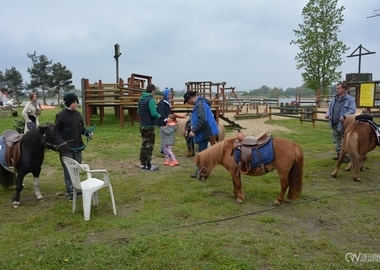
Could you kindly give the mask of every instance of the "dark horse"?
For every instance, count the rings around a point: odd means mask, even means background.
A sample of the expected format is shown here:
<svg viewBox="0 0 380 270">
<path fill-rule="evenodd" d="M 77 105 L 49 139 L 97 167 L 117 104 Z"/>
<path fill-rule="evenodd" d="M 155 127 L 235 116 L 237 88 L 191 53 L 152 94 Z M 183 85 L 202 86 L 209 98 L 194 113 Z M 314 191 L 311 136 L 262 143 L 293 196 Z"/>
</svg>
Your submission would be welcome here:
<svg viewBox="0 0 380 270">
<path fill-rule="evenodd" d="M 66 142 L 62 139 L 54 125 L 50 124 L 46 124 L 45 126 L 40 126 L 22 135 L 20 142 L 20 156 L 18 161 L 13 168 L 6 168 L 0 165 L 0 183 L 5 189 L 14 185 L 16 185 L 16 192 L 13 198 L 13 205 L 16 209 L 20 204 L 20 194 L 23 188 L 23 182 L 24 178 L 28 173 L 32 173 L 34 177 L 34 184 L 35 194 L 38 200 L 42 201 L 43 199 L 39 187 L 39 176 L 41 171 L 41 167 L 44 159 L 44 149 L 50 149 L 56 151 L 68 151 L 69 149 Z"/>
<path fill-rule="evenodd" d="M 368 115 L 348 115 L 343 123 L 344 137 L 342 143 L 341 151 L 335 168 L 332 174 L 332 177 L 337 178 L 338 170 L 342 163 L 347 153 L 350 157 L 350 162 L 346 169 L 347 171 L 352 169 L 354 181 L 360 182 L 359 171 L 364 169 L 364 162 L 365 162 L 367 153 L 371 151 L 379 145 L 378 138 L 378 129 L 375 123 L 372 122 L 372 116 Z"/>
<path fill-rule="evenodd" d="M 297 198 L 300 194 L 302 189 L 302 185 L 304 158 L 302 150 L 298 144 L 284 138 L 273 138 L 273 145 L 274 157 L 273 161 L 264 165 L 265 169 L 263 171 L 263 167 L 251 168 L 243 174 L 254 176 L 258 176 L 263 175 L 275 169 L 280 177 L 281 189 L 277 199 L 274 201 L 275 205 L 279 205 L 284 199 L 285 194 L 288 188 L 289 188 L 286 201 Z M 244 199 L 244 196 L 242 191 L 241 172 L 234 159 L 233 151 L 238 137 L 233 137 L 220 142 L 197 154 L 195 158 L 195 161 L 199 169 L 198 178 L 205 181 L 211 173 L 212 169 L 218 164 L 222 165 L 228 170 L 232 177 L 234 187 L 233 191 L 233 195 L 237 197 L 237 202 L 242 203 Z"/>
</svg>

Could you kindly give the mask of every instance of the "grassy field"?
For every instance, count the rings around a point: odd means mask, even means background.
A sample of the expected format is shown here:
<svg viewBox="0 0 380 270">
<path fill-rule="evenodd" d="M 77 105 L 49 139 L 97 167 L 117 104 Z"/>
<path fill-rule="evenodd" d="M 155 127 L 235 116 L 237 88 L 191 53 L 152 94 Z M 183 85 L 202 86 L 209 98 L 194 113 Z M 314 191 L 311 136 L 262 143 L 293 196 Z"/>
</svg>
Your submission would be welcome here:
<svg viewBox="0 0 380 270">
<path fill-rule="evenodd" d="M 103 125 L 99 125 L 99 119 L 95 116 L 90 124 L 97 124 L 94 137 L 83 153 L 83 162 L 90 164 L 91 168 L 108 168 L 113 186 L 118 214 L 114 217 L 107 189 L 99 191 L 100 203 L 91 209 L 91 221 L 84 221 L 81 200 L 77 202 L 77 213 L 71 214 L 71 204 L 62 194 L 65 190 L 62 170 L 57 153 L 47 150 L 41 174 L 41 190 L 45 199 L 39 203 L 34 196 L 32 174 L 25 177 L 26 188 L 21 192 L 21 206 L 17 209 L 12 208 L 11 201 L 14 189 L 0 190 L 1 237 L 0 242 L 0 269 L 236 269 L 380 269 L 380 258 L 375 262 L 349 262 L 346 253 L 380 255 L 380 228 L 379 213 L 380 179 L 378 171 L 380 157 L 377 148 L 368 155 L 367 168 L 361 175 L 362 183 L 353 182 L 350 172 L 345 172 L 343 165 L 336 179 L 331 177 L 335 162 L 330 130 L 326 123 L 317 123 L 316 129 L 306 123 L 302 125 L 296 120 L 270 120 L 266 124 L 286 126 L 290 131 L 271 132 L 275 136 L 285 137 L 299 143 L 303 149 L 305 157 L 303 191 L 299 199 L 276 207 L 271 205 L 280 190 L 278 175 L 274 172 L 261 177 L 242 176 L 245 204 L 236 204 L 232 194 L 231 177 L 223 167 L 217 166 L 206 183 L 188 177 L 194 170 L 193 158 L 188 158 L 184 140 L 178 136 L 174 149 L 181 166 L 167 168 L 161 165 L 165 161 L 155 144 L 153 164 L 160 166 L 161 170 L 156 172 L 140 171 L 138 158 L 140 142 L 138 125 L 131 127 L 128 118 L 124 129 L 120 129 L 118 121 L 108 110 Z M 18 118 L 0 118 L 0 132 L 11 128 Z M 40 123 L 52 122 L 58 110 L 45 110 L 40 118 Z M 234 135 L 236 131 L 230 129 L 229 134 Z"/>
</svg>

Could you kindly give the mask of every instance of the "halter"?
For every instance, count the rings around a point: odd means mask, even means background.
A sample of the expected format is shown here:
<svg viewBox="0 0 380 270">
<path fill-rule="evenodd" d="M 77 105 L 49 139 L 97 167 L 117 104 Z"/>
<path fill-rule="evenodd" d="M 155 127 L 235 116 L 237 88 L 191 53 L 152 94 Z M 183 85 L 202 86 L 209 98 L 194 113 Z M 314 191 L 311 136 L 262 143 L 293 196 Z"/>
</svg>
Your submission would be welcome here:
<svg viewBox="0 0 380 270">
<path fill-rule="evenodd" d="M 87 138 L 87 140 L 86 144 L 80 147 L 74 148 L 70 148 L 70 150 L 75 152 L 76 151 L 80 151 L 84 149 L 85 149 L 89 142 L 90 138 L 90 133 L 93 133 L 96 127 L 96 125 L 94 125 L 92 126 L 85 131 L 84 134 Z"/>
<path fill-rule="evenodd" d="M 64 142 L 58 145 L 50 143 L 46 140 L 46 136 L 44 133 L 43 138 L 43 144 L 48 148 L 50 148 L 54 150 L 54 151 L 58 151 L 60 147 L 65 146 L 63 145 L 67 145 L 67 142 Z"/>
<path fill-rule="evenodd" d="M 209 169 L 206 167 L 201 167 L 196 174 L 197 174 L 198 178 L 200 177 L 204 178 L 204 177 L 209 175 L 210 173 L 209 174 Z"/>
</svg>

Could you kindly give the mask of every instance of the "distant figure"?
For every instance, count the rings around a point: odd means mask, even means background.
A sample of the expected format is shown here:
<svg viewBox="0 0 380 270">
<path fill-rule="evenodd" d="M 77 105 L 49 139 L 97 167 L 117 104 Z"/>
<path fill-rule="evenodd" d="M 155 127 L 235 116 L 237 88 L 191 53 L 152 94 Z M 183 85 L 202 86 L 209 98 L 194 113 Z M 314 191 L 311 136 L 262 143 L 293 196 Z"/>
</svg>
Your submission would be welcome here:
<svg viewBox="0 0 380 270">
<path fill-rule="evenodd" d="M 60 153 L 61 164 L 63 168 L 64 172 L 64 178 L 66 189 L 66 195 L 69 201 L 72 201 L 73 197 L 73 187 L 70 175 L 62 159 L 63 156 L 71 158 L 75 160 L 79 163 L 82 163 L 82 151 L 85 147 L 82 137 L 82 135 L 87 137 L 91 139 L 93 136 L 92 132 L 88 132 L 84 124 L 84 121 L 80 112 L 77 110 L 79 101 L 77 96 L 72 93 L 67 93 L 64 97 L 64 101 L 65 107 L 60 112 L 56 114 L 55 122 L 55 126 L 64 141 L 66 141 L 70 149 L 68 152 Z"/>
<path fill-rule="evenodd" d="M 39 123 L 38 116 L 41 114 L 42 110 L 40 105 L 37 101 L 37 96 L 35 92 L 31 92 L 29 96 L 29 100 L 25 106 L 22 112 L 22 115 L 25 121 L 24 132 L 24 134 L 40 125 Z"/>
<path fill-rule="evenodd" d="M 161 117 L 156 108 L 156 103 L 153 97 L 155 92 L 156 88 L 154 84 L 148 84 L 145 92 L 143 92 L 138 102 L 138 113 L 140 117 L 140 127 L 141 141 L 140 156 L 141 168 L 142 170 L 155 171 L 160 169 L 151 164 L 152 157 L 152 153 L 154 148 L 155 140 L 155 120 Z"/>
<path fill-rule="evenodd" d="M 351 114 L 355 114 L 356 110 L 356 105 L 354 100 L 352 96 L 347 93 L 347 87 L 345 83 L 338 83 L 336 89 L 336 93 L 332 99 L 329 106 L 324 119 L 328 119 L 330 124 L 333 143 L 337 155 L 332 158 L 336 161 L 339 157 L 340 152 L 343 138 L 342 129 L 343 125 L 342 124 L 346 116 Z M 348 157 L 345 157 L 345 161 L 348 162 Z"/>
<path fill-rule="evenodd" d="M 210 102 L 202 96 L 197 96 L 197 92 L 193 91 L 189 91 L 184 94 L 184 104 L 188 103 L 194 105 L 191 114 L 191 131 L 187 134 L 191 137 L 193 137 L 195 143 L 198 144 L 198 152 L 200 152 L 207 149 L 210 137 L 215 136 L 219 133 L 218 126 L 217 122 L 216 122 L 210 106 Z M 197 166 L 195 174 L 191 174 L 190 177 L 197 178 L 199 169 Z"/>
<path fill-rule="evenodd" d="M 173 152 L 172 151 L 172 146 L 174 145 L 176 133 L 178 126 L 176 119 L 176 115 L 172 114 L 169 114 L 167 118 L 167 122 L 166 126 L 161 126 L 162 142 L 164 145 L 164 151 L 166 155 L 166 160 L 164 164 L 164 165 L 175 166 L 179 165 L 179 164 Z M 169 162 L 171 158 L 172 162 Z"/>
</svg>

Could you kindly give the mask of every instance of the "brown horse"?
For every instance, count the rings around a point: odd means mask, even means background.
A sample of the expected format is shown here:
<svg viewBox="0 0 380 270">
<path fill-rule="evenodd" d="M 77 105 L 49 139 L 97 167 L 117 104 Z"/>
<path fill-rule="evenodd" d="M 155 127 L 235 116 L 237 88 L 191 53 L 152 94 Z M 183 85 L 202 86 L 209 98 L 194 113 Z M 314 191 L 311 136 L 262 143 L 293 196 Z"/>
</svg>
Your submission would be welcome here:
<svg viewBox="0 0 380 270">
<path fill-rule="evenodd" d="M 188 148 L 188 152 L 187 157 L 195 156 L 194 145 L 194 143 L 191 137 L 187 136 L 187 132 L 188 122 L 190 119 L 183 118 L 185 119 L 177 119 L 178 126 L 177 133 L 178 135 L 186 137 L 185 138 L 185 140 Z M 218 142 L 223 141 L 225 137 L 225 129 L 223 125 L 219 123 L 218 124 L 218 131 L 219 131 L 218 135 L 210 137 L 209 141 L 211 146 L 217 143 Z"/>
<path fill-rule="evenodd" d="M 261 176 L 275 169 L 276 169 L 280 178 L 281 186 L 281 190 L 277 198 L 274 202 L 275 205 L 279 205 L 284 199 L 285 194 L 288 189 L 286 201 L 297 198 L 300 194 L 302 189 L 303 170 L 304 158 L 302 150 L 298 144 L 284 138 L 277 137 L 279 138 L 273 138 L 274 160 L 270 163 L 265 165 L 265 171 L 261 167 L 255 168 L 251 168 L 246 174 L 252 176 Z M 228 170 L 232 177 L 234 187 L 233 194 L 237 199 L 237 203 L 243 203 L 244 197 L 242 190 L 241 174 L 232 154 L 237 137 L 228 138 L 201 152 L 196 155 L 195 161 L 199 168 L 198 179 L 203 180 L 207 179 L 216 165 L 220 164 Z"/>
<path fill-rule="evenodd" d="M 360 182 L 359 171 L 363 171 L 367 153 L 373 150 L 378 144 L 377 135 L 369 122 L 365 121 L 355 121 L 356 115 L 348 115 L 343 123 L 344 138 L 342 144 L 340 155 L 335 168 L 331 176 L 335 178 L 337 177 L 338 170 L 342 163 L 347 153 L 350 157 L 350 162 L 346 169 L 347 170 L 352 169 L 354 181 Z M 370 116 L 366 116 L 367 120 L 372 118 Z M 363 115 L 358 117 L 364 117 Z"/>
</svg>

